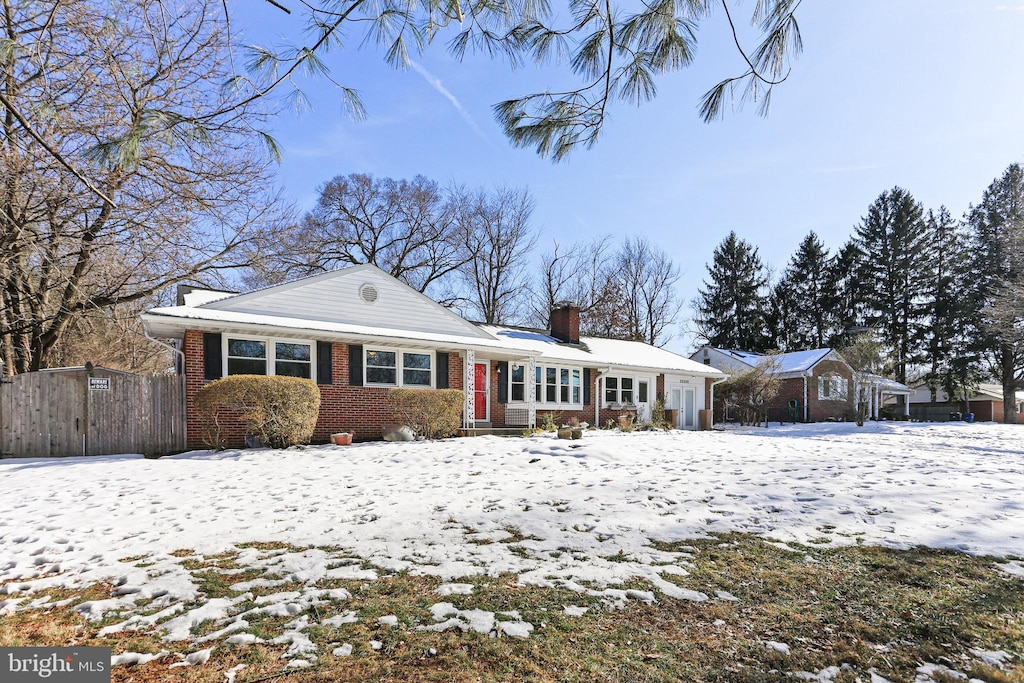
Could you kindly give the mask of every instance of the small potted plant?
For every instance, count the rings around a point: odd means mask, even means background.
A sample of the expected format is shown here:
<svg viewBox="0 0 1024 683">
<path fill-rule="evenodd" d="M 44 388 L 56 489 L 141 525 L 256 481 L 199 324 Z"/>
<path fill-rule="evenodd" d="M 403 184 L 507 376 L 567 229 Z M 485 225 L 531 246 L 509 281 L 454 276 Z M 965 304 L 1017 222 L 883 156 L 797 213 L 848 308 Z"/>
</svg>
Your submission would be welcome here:
<svg viewBox="0 0 1024 683">
<path fill-rule="evenodd" d="M 343 432 L 339 433 L 335 433 L 331 435 L 332 442 L 336 445 L 343 446 L 351 445 L 353 440 L 354 434 L 350 432 Z"/>
</svg>

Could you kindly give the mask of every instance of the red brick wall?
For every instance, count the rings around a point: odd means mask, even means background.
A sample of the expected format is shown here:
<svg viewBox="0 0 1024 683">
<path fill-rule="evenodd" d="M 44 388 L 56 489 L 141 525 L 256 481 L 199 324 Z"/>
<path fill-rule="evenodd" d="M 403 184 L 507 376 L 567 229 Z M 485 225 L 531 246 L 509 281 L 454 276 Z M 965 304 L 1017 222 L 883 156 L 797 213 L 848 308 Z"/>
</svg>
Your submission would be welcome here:
<svg viewBox="0 0 1024 683">
<path fill-rule="evenodd" d="M 313 442 L 327 442 L 332 433 L 344 431 L 354 432 L 358 440 L 380 439 L 384 425 L 394 421 L 387 407 L 387 387 L 354 387 L 349 385 L 348 344 L 334 343 L 332 347 L 332 385 L 319 385 L 321 396 L 320 413 L 313 437 Z M 204 448 L 203 433 L 207 425 L 196 412 L 193 402 L 194 394 L 209 382 L 204 377 L 203 334 L 197 331 L 187 331 L 184 344 L 186 379 L 188 448 Z M 237 413 L 223 411 L 218 415 L 226 447 L 240 447 L 244 445 L 245 428 Z M 462 390 L 463 386 L 463 360 L 452 352 L 449 356 L 449 387 Z"/>
<path fill-rule="evenodd" d="M 854 383 L 851 372 L 845 364 L 834 361 L 826 360 L 817 364 L 813 369 L 813 375 L 808 378 L 808 398 L 809 418 L 811 422 L 817 422 L 829 419 L 846 419 L 854 406 L 853 399 Z M 846 401 L 818 401 L 818 378 L 834 373 L 848 380 L 849 394 Z"/>
<path fill-rule="evenodd" d="M 552 310 L 550 314 L 550 319 L 551 335 L 556 338 L 562 341 L 574 343 L 578 343 L 580 338 L 580 308 L 574 305 L 569 305 Z"/>
<path fill-rule="evenodd" d="M 807 393 L 806 397 L 808 421 L 813 422 L 825 421 L 830 419 L 847 420 L 854 406 L 853 395 L 855 388 L 851 372 L 845 364 L 836 361 L 826 360 L 815 365 L 812 376 L 806 378 Z M 782 379 L 780 391 L 772 402 L 772 407 L 769 411 L 769 419 L 773 421 L 789 421 L 788 404 L 791 399 L 799 402 L 797 421 L 803 422 L 805 412 L 804 377 Z M 848 383 L 848 394 L 846 400 L 836 401 L 832 400 L 824 401 L 819 400 L 819 378 L 833 373 L 846 379 Z"/>
</svg>

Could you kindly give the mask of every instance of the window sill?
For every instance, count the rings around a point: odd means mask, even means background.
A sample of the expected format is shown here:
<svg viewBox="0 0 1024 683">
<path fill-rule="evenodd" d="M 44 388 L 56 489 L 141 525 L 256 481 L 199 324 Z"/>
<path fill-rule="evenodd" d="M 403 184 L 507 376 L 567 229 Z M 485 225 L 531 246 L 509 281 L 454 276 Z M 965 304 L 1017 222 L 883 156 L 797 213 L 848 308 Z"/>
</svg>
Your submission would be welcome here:
<svg viewBox="0 0 1024 683">
<path fill-rule="evenodd" d="M 534 404 L 537 409 L 542 409 L 553 410 L 557 409 L 570 410 L 582 410 L 585 406 L 584 404 L 564 403 L 545 403 L 537 402 Z M 510 401 L 509 405 L 527 405 L 525 401 Z"/>
</svg>

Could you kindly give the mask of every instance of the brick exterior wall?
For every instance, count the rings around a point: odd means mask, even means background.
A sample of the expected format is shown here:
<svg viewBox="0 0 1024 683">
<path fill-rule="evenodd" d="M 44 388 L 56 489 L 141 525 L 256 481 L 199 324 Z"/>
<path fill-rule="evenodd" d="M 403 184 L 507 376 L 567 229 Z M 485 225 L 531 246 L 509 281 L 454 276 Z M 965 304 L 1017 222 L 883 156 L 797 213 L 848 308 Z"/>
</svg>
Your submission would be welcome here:
<svg viewBox="0 0 1024 683">
<path fill-rule="evenodd" d="M 354 432 L 357 440 L 381 439 L 384 424 L 395 422 L 387 408 L 387 387 L 358 387 L 349 385 L 349 364 L 347 343 L 333 343 L 332 348 L 332 385 L 319 385 L 321 396 L 320 414 L 314 431 L 313 442 L 327 442 L 332 433 L 343 431 Z M 187 331 L 184 338 L 187 412 L 187 436 L 189 448 L 205 448 L 203 437 L 208 424 L 200 418 L 194 406 L 193 399 L 197 391 L 210 382 L 204 378 L 204 360 L 203 333 L 196 331 Z M 222 411 L 218 417 L 227 447 L 240 447 L 244 445 L 245 427 L 236 411 Z M 456 353 L 449 353 L 449 387 L 462 390 L 463 386 L 463 359 Z"/>
<path fill-rule="evenodd" d="M 811 376 L 807 378 L 807 414 L 809 422 L 818 422 L 830 420 L 849 420 L 854 408 L 854 382 L 851 371 L 845 364 L 830 360 L 825 360 L 814 366 Z M 791 421 L 787 408 L 790 400 L 797 400 L 799 407 L 796 422 L 804 421 L 804 377 L 782 379 L 780 389 L 769 410 L 769 421 Z M 845 400 L 819 400 L 819 378 L 831 374 L 835 374 L 846 379 L 848 384 L 848 394 Z"/>
<path fill-rule="evenodd" d="M 346 431 L 354 433 L 357 440 L 373 440 L 382 438 L 383 426 L 395 422 L 387 407 L 388 388 L 350 386 L 348 344 L 334 342 L 331 355 L 332 384 L 318 385 L 321 393 L 320 412 L 313 436 L 313 442 L 328 442 L 332 433 Z M 188 448 L 205 448 L 204 433 L 208 425 L 197 413 L 193 401 L 195 394 L 210 381 L 204 379 L 204 357 L 203 332 L 189 330 L 185 335 L 183 349 L 185 354 Z M 579 410 L 550 409 L 537 405 L 538 423 L 544 413 L 553 412 L 561 425 L 573 418 L 594 425 L 598 425 L 597 408 L 600 397 L 597 390 L 598 374 L 596 370 L 590 370 L 590 403 Z M 245 427 L 237 412 L 222 410 L 218 417 L 227 448 L 244 446 Z M 505 426 L 505 403 L 499 402 L 498 363 L 490 360 L 490 382 L 489 395 L 491 424 L 496 427 Z M 464 389 L 464 356 L 449 352 L 449 388 Z M 651 402 L 664 395 L 665 377 L 659 374 L 656 381 L 655 392 L 650 398 Z M 600 421 L 615 420 L 620 411 L 601 410 Z"/>
</svg>

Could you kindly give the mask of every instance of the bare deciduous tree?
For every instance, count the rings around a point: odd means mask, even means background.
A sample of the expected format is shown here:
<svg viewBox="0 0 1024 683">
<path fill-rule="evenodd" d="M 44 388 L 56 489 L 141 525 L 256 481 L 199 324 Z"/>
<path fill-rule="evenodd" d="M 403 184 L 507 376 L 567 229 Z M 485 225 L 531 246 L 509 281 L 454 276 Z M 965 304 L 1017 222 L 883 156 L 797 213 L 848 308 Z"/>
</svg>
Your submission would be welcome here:
<svg viewBox="0 0 1024 683">
<path fill-rule="evenodd" d="M 76 321 L 99 310 L 141 300 L 177 281 L 215 278 L 219 271 L 240 265 L 234 256 L 280 215 L 265 156 L 253 128 L 262 116 L 251 104 L 227 109 L 233 97 L 221 87 L 230 76 L 225 29 L 216 0 L 128 0 L 115 4 L 85 0 L 78 2 L 4 2 L 2 9 L 0 103 L 4 107 L 0 138 L 0 342 L 7 372 L 22 372 L 45 367 L 49 354 Z"/>
<path fill-rule="evenodd" d="M 272 284 L 349 265 L 371 263 L 420 291 L 443 290 L 445 280 L 461 269 L 470 257 L 462 238 L 457 210 L 458 203 L 451 192 L 441 189 L 435 181 L 419 175 L 410 180 L 374 177 L 365 173 L 334 177 L 321 187 L 317 205 L 296 225 L 275 239 L 276 243 L 270 248 L 264 247 L 262 256 L 248 276 L 248 284 Z"/>
<path fill-rule="evenodd" d="M 470 192 L 460 190 L 457 210 L 465 247 L 469 257 L 462 269 L 466 285 L 466 312 L 489 324 L 504 324 L 522 321 L 521 309 L 527 304 L 528 289 L 527 274 L 528 257 L 536 242 L 536 236 L 529 223 L 535 203 L 526 189 L 502 188 L 492 193 L 481 190 Z"/>
<path fill-rule="evenodd" d="M 749 370 L 732 376 L 721 385 L 719 395 L 727 412 L 732 410 L 742 425 L 753 425 L 762 422 L 768 427 L 768 409 L 782 387 L 779 373 L 781 368 L 777 354 L 769 354 Z"/>
<path fill-rule="evenodd" d="M 666 331 L 678 321 L 681 305 L 676 297 L 675 286 L 679 278 L 679 271 L 667 254 L 642 238 L 628 237 L 615 252 L 611 238 L 603 237 L 588 243 L 577 243 L 566 249 L 555 243 L 553 250 L 542 256 L 540 274 L 534 297 L 534 319 L 545 324 L 547 313 L 556 301 L 568 300 L 580 306 L 581 332 L 588 335 L 644 341 L 661 347 L 673 338 Z"/>
<path fill-rule="evenodd" d="M 668 328 L 677 323 L 682 304 L 676 297 L 675 286 L 680 276 L 679 269 L 664 251 L 650 244 L 647 240 L 634 236 L 626 239 L 617 256 L 614 272 L 619 279 L 622 299 L 625 303 L 629 338 L 661 347 L 673 338 Z"/>
<path fill-rule="evenodd" d="M 582 242 L 566 247 L 554 242 L 551 250 L 541 256 L 539 274 L 533 298 L 533 321 L 539 327 L 547 326 L 550 312 L 558 301 L 570 301 L 581 308 L 581 331 L 587 334 L 597 334 L 590 326 L 590 321 L 596 319 L 595 312 L 601 307 L 611 266 L 611 252 L 614 242 L 606 235 L 589 242 Z"/>
</svg>

